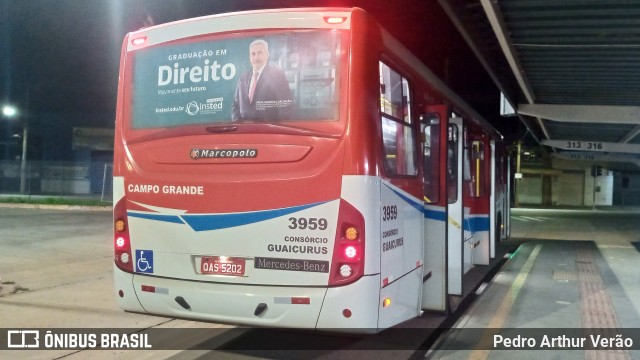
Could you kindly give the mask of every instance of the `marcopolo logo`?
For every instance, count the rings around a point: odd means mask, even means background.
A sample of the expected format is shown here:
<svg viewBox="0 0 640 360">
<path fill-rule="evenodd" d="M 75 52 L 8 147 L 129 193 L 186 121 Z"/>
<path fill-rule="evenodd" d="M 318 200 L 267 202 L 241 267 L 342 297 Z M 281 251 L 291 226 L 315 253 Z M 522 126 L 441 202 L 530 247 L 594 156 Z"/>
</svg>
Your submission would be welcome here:
<svg viewBox="0 0 640 360">
<path fill-rule="evenodd" d="M 203 149 L 193 148 L 190 152 L 190 156 L 193 160 L 197 160 L 201 158 L 207 158 L 211 159 L 220 158 L 256 158 L 257 156 L 258 150 L 249 148 L 245 149 Z"/>
</svg>

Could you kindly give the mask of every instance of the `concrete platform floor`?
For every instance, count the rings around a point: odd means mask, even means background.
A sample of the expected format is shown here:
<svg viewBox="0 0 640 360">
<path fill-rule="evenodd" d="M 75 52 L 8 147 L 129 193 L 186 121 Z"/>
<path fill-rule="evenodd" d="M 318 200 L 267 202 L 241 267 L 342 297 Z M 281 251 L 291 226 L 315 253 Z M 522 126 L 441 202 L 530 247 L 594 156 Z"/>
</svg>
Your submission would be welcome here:
<svg viewBox="0 0 640 360">
<path fill-rule="evenodd" d="M 485 288 L 451 330 L 441 337 L 425 357 L 434 359 L 640 359 L 640 212 L 632 209 L 582 210 L 531 210 L 517 209 L 512 212 L 512 232 L 510 241 L 523 243 Z M 593 347 L 592 341 L 603 337 L 614 339 L 609 346 Z"/>
</svg>

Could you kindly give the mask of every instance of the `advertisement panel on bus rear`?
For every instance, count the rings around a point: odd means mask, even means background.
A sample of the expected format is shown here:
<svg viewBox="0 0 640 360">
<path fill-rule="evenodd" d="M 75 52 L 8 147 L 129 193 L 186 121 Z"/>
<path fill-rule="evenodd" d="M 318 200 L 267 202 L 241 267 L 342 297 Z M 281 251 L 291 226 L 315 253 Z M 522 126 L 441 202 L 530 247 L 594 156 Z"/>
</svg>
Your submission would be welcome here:
<svg viewBox="0 0 640 360">
<path fill-rule="evenodd" d="M 332 120 L 337 119 L 338 97 L 336 92 L 341 52 L 339 33 L 334 31 L 312 30 L 235 38 L 208 39 L 169 45 L 161 45 L 140 50 L 135 53 L 133 71 L 132 127 L 136 129 L 238 121 L 255 121 Z"/>
</svg>

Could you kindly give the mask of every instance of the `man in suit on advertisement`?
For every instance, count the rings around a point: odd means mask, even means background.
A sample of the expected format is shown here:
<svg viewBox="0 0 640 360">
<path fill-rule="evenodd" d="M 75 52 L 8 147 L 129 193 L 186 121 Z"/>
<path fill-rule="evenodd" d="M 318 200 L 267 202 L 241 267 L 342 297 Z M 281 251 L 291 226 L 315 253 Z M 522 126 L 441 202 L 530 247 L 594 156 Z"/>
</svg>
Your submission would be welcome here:
<svg viewBox="0 0 640 360">
<path fill-rule="evenodd" d="M 293 100 L 289 84 L 283 71 L 279 68 L 268 65 L 269 53 L 268 44 L 265 40 L 259 39 L 250 43 L 249 52 L 252 69 L 241 75 L 238 82 L 234 97 L 234 102 L 232 110 L 232 120 L 249 120 L 253 119 L 276 120 L 291 120 Z"/>
</svg>

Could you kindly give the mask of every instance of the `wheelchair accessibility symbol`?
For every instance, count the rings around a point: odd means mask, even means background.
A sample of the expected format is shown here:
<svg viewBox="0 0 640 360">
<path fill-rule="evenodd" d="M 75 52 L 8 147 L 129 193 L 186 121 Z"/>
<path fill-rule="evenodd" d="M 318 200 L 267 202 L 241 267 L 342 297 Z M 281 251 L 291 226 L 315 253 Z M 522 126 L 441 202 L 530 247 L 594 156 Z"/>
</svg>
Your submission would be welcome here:
<svg viewBox="0 0 640 360">
<path fill-rule="evenodd" d="M 136 272 L 147 273 L 153 273 L 153 250 L 136 250 Z"/>
</svg>

